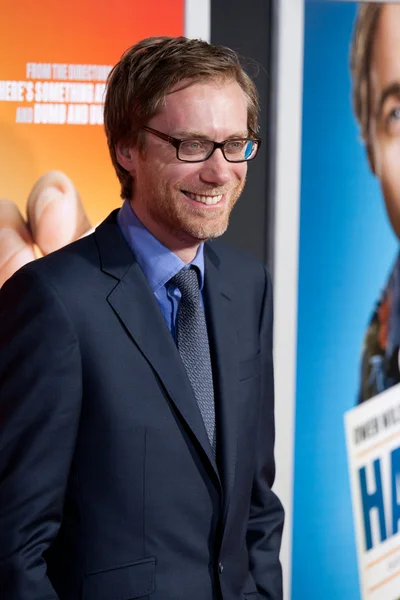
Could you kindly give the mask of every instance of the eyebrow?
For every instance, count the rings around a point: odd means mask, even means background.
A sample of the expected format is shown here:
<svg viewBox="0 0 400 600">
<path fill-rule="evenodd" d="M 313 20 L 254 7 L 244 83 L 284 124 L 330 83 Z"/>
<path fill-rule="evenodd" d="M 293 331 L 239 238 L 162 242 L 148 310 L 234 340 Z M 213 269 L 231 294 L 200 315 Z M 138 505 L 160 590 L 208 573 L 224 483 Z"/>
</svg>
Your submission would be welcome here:
<svg viewBox="0 0 400 600">
<path fill-rule="evenodd" d="M 383 107 L 387 99 L 393 96 L 400 98 L 400 82 L 394 82 L 383 89 L 380 98 L 377 111 L 376 110 L 376 115 L 378 118 L 381 116 Z"/>
<path fill-rule="evenodd" d="M 179 130 L 173 137 L 180 139 L 205 139 L 209 140 L 210 138 L 203 133 L 195 131 L 189 131 Z M 243 132 L 232 133 L 227 139 L 244 138 L 249 137 L 249 131 Z"/>
</svg>

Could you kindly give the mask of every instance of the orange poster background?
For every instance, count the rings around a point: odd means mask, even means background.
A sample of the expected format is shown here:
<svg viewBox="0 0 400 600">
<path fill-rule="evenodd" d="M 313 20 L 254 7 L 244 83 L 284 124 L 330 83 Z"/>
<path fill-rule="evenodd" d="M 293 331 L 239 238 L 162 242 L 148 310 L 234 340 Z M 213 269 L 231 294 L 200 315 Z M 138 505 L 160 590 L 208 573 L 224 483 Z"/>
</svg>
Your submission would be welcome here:
<svg viewBox="0 0 400 600">
<path fill-rule="evenodd" d="M 70 0 L 66 3 L 55 0 L 20 1 L 0 0 L 0 80 L 26 80 L 26 62 L 51 63 L 113 65 L 127 48 L 143 38 L 154 35 L 182 35 L 184 0 Z M 96 224 L 121 202 L 119 196 L 119 184 L 110 161 L 103 127 L 99 125 L 45 125 L 15 123 L 16 107 L 22 103 L 2 101 L 0 105 L 0 197 L 15 201 L 24 216 L 26 215 L 26 199 L 35 181 L 49 169 L 62 170 L 72 179 L 80 194 L 91 223 Z"/>
</svg>

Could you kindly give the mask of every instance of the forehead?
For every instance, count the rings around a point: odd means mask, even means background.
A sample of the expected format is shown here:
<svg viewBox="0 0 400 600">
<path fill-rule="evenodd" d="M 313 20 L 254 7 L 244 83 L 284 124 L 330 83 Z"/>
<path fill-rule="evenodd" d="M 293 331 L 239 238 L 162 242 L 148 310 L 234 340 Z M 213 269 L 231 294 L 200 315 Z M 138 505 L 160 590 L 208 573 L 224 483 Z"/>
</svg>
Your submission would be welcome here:
<svg viewBox="0 0 400 600">
<path fill-rule="evenodd" d="M 190 131 L 209 134 L 231 130 L 235 133 L 239 130 L 247 131 L 247 100 L 243 91 L 237 82 L 233 80 L 223 81 L 218 81 L 189 82 L 183 82 L 172 88 L 165 97 L 161 109 L 151 122 L 167 127 L 169 131 Z"/>
<path fill-rule="evenodd" d="M 372 46 L 370 78 L 371 78 L 372 89 L 375 94 L 379 94 L 384 88 L 393 83 L 400 82 L 400 4 L 390 5 L 387 4 L 382 7 L 380 14 Z"/>
</svg>

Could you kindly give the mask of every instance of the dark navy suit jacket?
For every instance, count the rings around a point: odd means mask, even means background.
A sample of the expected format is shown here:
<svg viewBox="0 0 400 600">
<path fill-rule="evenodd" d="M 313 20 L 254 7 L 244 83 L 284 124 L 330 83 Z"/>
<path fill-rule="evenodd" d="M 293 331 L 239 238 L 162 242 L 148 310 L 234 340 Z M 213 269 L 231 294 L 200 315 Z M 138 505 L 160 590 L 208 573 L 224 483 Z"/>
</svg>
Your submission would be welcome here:
<svg viewBox="0 0 400 600">
<path fill-rule="evenodd" d="M 0 598 L 6 600 L 207 600 L 282 599 L 281 567 L 278 558 L 283 520 L 282 506 L 271 490 L 274 477 L 274 440 L 272 342 L 272 295 L 270 280 L 263 266 L 215 242 L 205 244 L 205 303 L 214 371 L 219 448 L 215 461 L 196 401 L 175 344 L 155 298 L 141 270 L 119 230 L 114 213 L 91 235 L 23 268 L 4 285 L 0 293 Z"/>
</svg>

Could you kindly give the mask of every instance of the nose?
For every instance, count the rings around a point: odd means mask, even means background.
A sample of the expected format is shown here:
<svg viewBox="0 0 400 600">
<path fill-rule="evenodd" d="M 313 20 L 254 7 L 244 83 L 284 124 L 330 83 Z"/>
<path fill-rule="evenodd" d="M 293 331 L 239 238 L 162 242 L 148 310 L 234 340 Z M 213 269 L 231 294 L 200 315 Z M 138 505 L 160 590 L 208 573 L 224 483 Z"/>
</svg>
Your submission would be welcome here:
<svg viewBox="0 0 400 600">
<path fill-rule="evenodd" d="M 204 162 L 203 161 L 200 176 L 201 180 L 209 184 L 216 186 L 222 186 L 229 182 L 234 176 L 233 172 L 235 164 L 227 161 L 224 157 L 220 148 L 217 148 L 211 156 L 211 157 Z"/>
</svg>

